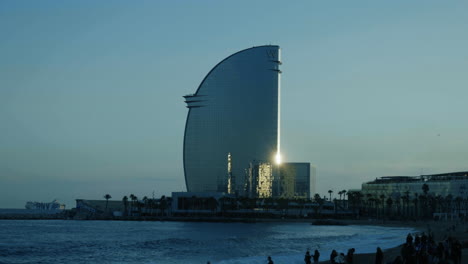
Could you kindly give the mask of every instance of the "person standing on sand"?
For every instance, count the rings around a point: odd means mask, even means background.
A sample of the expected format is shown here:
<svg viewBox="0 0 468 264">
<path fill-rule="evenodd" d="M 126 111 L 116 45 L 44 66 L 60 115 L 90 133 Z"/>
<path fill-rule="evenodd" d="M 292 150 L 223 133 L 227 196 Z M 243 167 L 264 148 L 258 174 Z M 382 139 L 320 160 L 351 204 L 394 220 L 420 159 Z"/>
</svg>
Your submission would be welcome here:
<svg viewBox="0 0 468 264">
<path fill-rule="evenodd" d="M 346 263 L 349 264 L 353 264 L 354 262 L 353 263 L 353 258 L 355 250 L 356 249 L 352 248 L 348 250 L 346 257 Z"/>
<path fill-rule="evenodd" d="M 314 264 L 318 264 L 319 262 L 319 260 L 320 254 L 318 250 L 315 250 L 315 251 L 313 256 Z"/>
<path fill-rule="evenodd" d="M 335 262 L 336 264 L 335 259 L 338 255 L 336 251 L 337 250 L 332 250 L 332 252 L 330 256 L 330 262 L 331 264 L 335 264 Z"/>
<path fill-rule="evenodd" d="M 407 243 L 404 244 L 401 249 L 401 255 L 404 263 L 411 264 L 416 263 L 416 259 L 415 258 L 416 252 L 413 246 L 412 241 L 412 237 L 410 241 L 407 237 Z M 410 236 L 409 234 L 408 236 Z"/>
<path fill-rule="evenodd" d="M 268 256 L 267 261 L 268 259 L 268 263 L 266 264 L 274 264 L 274 262 L 272 260 L 271 256 Z"/>
<path fill-rule="evenodd" d="M 311 260 L 312 256 L 311 256 L 309 251 L 307 250 L 306 254 L 305 255 L 304 260 L 306 264 L 311 264 Z"/>
<path fill-rule="evenodd" d="M 412 237 L 411 233 L 408 233 L 406 240 L 406 243 L 410 245 L 412 245 L 413 241 L 413 237 Z"/>
<path fill-rule="evenodd" d="M 383 262 L 384 256 L 382 251 L 380 247 L 377 247 L 375 262 L 375 264 L 383 264 Z"/>
</svg>

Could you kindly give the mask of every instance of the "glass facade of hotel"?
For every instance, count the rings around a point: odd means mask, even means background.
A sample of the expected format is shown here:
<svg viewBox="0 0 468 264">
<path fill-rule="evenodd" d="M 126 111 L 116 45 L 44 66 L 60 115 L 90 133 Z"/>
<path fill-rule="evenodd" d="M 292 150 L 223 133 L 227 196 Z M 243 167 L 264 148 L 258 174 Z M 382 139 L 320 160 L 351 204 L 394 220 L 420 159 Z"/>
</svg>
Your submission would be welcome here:
<svg viewBox="0 0 468 264">
<path fill-rule="evenodd" d="M 280 197 L 287 198 L 304 198 L 309 199 L 311 196 L 311 187 L 312 183 L 311 172 L 311 168 L 310 163 L 296 162 L 292 162 L 288 163 L 282 163 L 279 169 L 280 173 L 279 174 L 280 188 L 279 193 Z"/>
<path fill-rule="evenodd" d="M 269 45 L 250 48 L 236 53 L 228 57 L 216 65 L 203 80 L 195 93 L 191 95 L 184 96 L 189 110 L 185 128 L 183 156 L 185 179 L 188 192 L 226 192 L 243 194 L 246 172 L 252 160 L 260 160 L 273 163 L 276 155 L 279 151 L 279 124 L 280 60 L 280 47 Z"/>
</svg>

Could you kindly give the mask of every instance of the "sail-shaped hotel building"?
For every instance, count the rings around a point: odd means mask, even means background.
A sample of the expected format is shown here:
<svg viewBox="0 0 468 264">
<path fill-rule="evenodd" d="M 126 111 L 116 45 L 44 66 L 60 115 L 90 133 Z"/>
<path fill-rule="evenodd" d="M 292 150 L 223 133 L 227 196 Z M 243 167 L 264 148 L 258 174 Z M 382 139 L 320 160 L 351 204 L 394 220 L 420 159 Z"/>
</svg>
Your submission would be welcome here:
<svg viewBox="0 0 468 264">
<path fill-rule="evenodd" d="M 220 62 L 207 74 L 194 94 L 184 96 L 189 111 L 187 117 L 184 137 L 183 156 L 185 179 L 188 192 L 223 192 L 244 194 L 248 187 L 249 168 L 265 164 L 262 170 L 269 172 L 279 158 L 280 148 L 280 68 L 281 63 L 280 54 L 280 47 L 275 45 L 267 45 L 246 49 L 233 54 Z M 272 186 L 271 177 L 263 180 L 267 186 Z"/>
</svg>

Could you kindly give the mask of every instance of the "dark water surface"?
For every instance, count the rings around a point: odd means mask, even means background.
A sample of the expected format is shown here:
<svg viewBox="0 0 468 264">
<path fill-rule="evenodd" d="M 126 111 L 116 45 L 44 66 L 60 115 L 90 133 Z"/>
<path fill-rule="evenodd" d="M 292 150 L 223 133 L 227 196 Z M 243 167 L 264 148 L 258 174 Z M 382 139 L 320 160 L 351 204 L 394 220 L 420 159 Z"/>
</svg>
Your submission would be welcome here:
<svg viewBox="0 0 468 264">
<path fill-rule="evenodd" d="M 336 249 L 340 252 L 346 252 L 349 247 L 356 247 L 357 253 L 374 252 L 376 247 L 388 248 L 402 243 L 407 233 L 415 231 L 409 228 L 394 228 L 370 226 L 313 226 L 308 223 L 211 223 L 165 222 L 111 221 L 35 220 L 0 220 L 0 263 L 159 263 L 163 264 L 184 263 L 206 263 L 209 259 L 212 264 L 219 263 L 227 264 L 238 263 L 265 263 L 266 256 L 271 255 L 277 264 L 286 263 L 303 263 L 303 254 L 308 248 L 312 250 L 319 249 L 324 258 L 330 254 L 331 249 Z"/>
</svg>

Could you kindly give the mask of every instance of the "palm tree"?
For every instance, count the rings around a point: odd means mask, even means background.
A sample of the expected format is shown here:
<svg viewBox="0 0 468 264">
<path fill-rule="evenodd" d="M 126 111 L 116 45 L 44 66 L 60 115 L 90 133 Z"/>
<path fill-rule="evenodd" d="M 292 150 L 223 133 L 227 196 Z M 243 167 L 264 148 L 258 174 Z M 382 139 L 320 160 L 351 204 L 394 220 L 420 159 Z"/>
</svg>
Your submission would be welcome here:
<svg viewBox="0 0 468 264">
<path fill-rule="evenodd" d="M 373 200 L 373 195 L 369 193 L 367 193 L 366 196 L 366 201 L 365 206 L 366 204 L 366 210 L 369 217 L 370 215 L 372 202 Z"/>
<path fill-rule="evenodd" d="M 107 211 L 108 205 L 108 200 L 112 198 L 110 194 L 106 194 L 107 195 L 104 195 L 105 200 L 106 198 L 106 206 L 105 210 Z"/>
<path fill-rule="evenodd" d="M 315 209 L 317 215 L 321 213 L 322 208 L 324 201 L 320 196 L 319 194 L 315 194 L 314 197 L 315 202 L 319 205 L 319 207 Z"/>
<path fill-rule="evenodd" d="M 148 211 L 147 207 L 148 209 L 148 197 L 146 196 L 144 196 L 142 200 L 143 200 L 144 204 L 144 212 L 147 213 Z"/>
<path fill-rule="evenodd" d="M 380 207 L 381 199 L 380 199 L 377 197 L 378 198 L 374 198 L 374 205 L 375 211 L 375 215 L 377 219 L 380 217 Z"/>
<path fill-rule="evenodd" d="M 357 203 L 358 210 L 360 211 L 362 206 L 362 198 L 365 196 L 359 191 L 354 193 L 356 194 L 355 195 Z"/>
<path fill-rule="evenodd" d="M 401 216 L 401 198 L 399 197 L 397 197 L 395 201 L 395 204 L 397 208 L 397 215 L 400 216 Z"/>
<path fill-rule="evenodd" d="M 305 206 L 306 202 L 306 200 L 304 199 L 300 199 L 299 198 L 298 203 L 300 207 L 300 211 L 299 214 L 301 218 L 303 215 L 303 210 Z"/>
<path fill-rule="evenodd" d="M 402 199 L 404 203 L 406 208 L 405 212 L 405 216 L 408 217 L 410 215 L 409 210 L 409 201 L 410 203 L 409 191 L 405 191 L 405 193 L 402 197 Z"/>
<path fill-rule="evenodd" d="M 385 196 L 386 195 L 382 194 L 379 196 L 381 201 L 382 207 L 382 217 L 384 220 L 385 216 Z"/>
<path fill-rule="evenodd" d="M 154 203 L 154 199 L 147 199 L 147 206 L 146 213 L 150 215 L 151 216 L 153 215 Z"/>
<path fill-rule="evenodd" d="M 459 217 L 461 210 L 461 204 L 463 200 L 460 196 L 457 196 L 455 199 L 457 214 Z"/>
<path fill-rule="evenodd" d="M 165 195 L 162 195 L 160 199 L 160 206 L 161 214 L 163 217 L 165 213 L 165 209 L 167 209 L 167 201 Z M 189 208 L 193 210 L 195 208 Z"/>
<path fill-rule="evenodd" d="M 348 192 L 348 208 L 351 208 L 354 213 L 358 215 L 361 208 L 361 200 L 363 196 L 361 192 L 357 191 L 355 192 Z"/>
<path fill-rule="evenodd" d="M 441 213 L 442 211 L 442 206 L 443 198 L 439 193 L 434 199 L 434 205 L 435 209 L 434 211 L 438 213 Z"/>
<path fill-rule="evenodd" d="M 424 195 L 428 196 L 427 195 L 429 190 L 429 186 L 428 185 L 424 183 L 422 186 L 422 188 Z"/>
<path fill-rule="evenodd" d="M 342 202 L 342 208 L 345 209 L 345 204 L 346 196 L 345 198 L 347 191 L 346 190 L 342 190 L 341 192 L 343 197 L 342 200 L 341 204 Z"/>
<path fill-rule="evenodd" d="M 215 215 L 217 210 L 218 205 L 218 201 L 213 197 L 211 197 L 207 199 L 206 204 L 208 208 L 212 211 L 213 215 Z"/>
<path fill-rule="evenodd" d="M 419 194 L 415 193 L 415 196 L 413 200 L 412 200 L 414 204 L 414 217 L 417 218 L 418 214 L 418 195 Z"/>
<path fill-rule="evenodd" d="M 376 216 L 376 215 L 377 209 L 376 211 L 377 206 L 376 205 L 378 201 L 378 198 L 375 198 L 371 195 L 368 201 L 369 201 L 370 208 L 369 209 L 369 215 Z"/>
<path fill-rule="evenodd" d="M 445 212 L 449 213 L 453 213 L 453 208 L 452 206 L 453 196 L 450 194 L 445 197 Z"/>
<path fill-rule="evenodd" d="M 128 204 L 128 197 L 126 196 L 125 195 L 122 199 L 122 200 L 124 207 L 124 215 L 127 215 L 128 214 L 127 210 Z"/>
<path fill-rule="evenodd" d="M 333 201 L 331 199 L 331 196 L 333 192 L 332 190 L 328 190 L 329 195 L 330 197 L 329 201 Z"/>
<path fill-rule="evenodd" d="M 393 200 L 390 196 L 386 201 L 388 214 L 390 217 L 392 214 L 392 210 Z"/>
<path fill-rule="evenodd" d="M 133 215 L 134 208 L 135 202 L 137 199 L 137 198 L 134 194 L 130 194 L 130 198 L 132 202 L 131 204 L 131 208 L 130 212 L 131 210 L 131 215 Z"/>
</svg>

